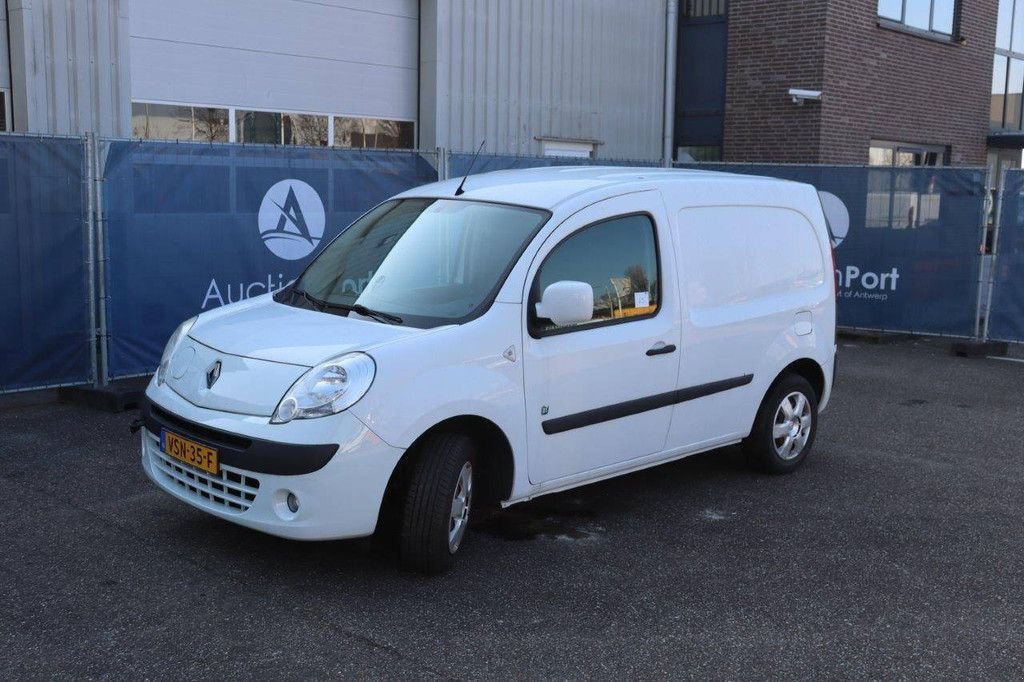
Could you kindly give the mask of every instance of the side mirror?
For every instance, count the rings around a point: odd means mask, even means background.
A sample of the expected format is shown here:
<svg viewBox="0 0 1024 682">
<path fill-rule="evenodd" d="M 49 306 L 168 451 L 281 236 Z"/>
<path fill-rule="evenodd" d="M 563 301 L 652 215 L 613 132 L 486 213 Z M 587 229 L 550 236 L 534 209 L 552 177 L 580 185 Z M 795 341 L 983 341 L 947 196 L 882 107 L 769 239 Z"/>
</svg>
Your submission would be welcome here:
<svg viewBox="0 0 1024 682">
<path fill-rule="evenodd" d="M 548 319 L 558 326 L 567 326 L 579 324 L 590 321 L 593 317 L 594 298 L 593 289 L 589 283 L 575 281 L 559 281 L 550 285 L 544 290 L 541 301 L 536 304 L 536 315 L 540 318 Z"/>
</svg>

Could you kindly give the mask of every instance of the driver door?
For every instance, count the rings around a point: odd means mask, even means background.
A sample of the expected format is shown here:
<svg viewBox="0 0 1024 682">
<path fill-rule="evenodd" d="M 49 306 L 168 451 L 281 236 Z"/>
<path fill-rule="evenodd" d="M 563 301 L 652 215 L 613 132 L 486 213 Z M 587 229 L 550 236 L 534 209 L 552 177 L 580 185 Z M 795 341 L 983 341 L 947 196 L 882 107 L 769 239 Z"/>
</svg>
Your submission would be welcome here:
<svg viewBox="0 0 1024 682">
<path fill-rule="evenodd" d="M 583 477 L 664 450 L 672 412 L 671 401 L 679 369 L 680 322 L 678 296 L 664 205 L 658 191 L 647 191 L 612 198 L 588 207 L 565 221 L 545 242 L 534 261 L 527 280 L 524 361 L 530 481 L 537 484 Z M 593 320 L 563 327 L 536 316 L 536 305 L 547 286 L 559 281 L 588 282 L 594 291 Z"/>
</svg>

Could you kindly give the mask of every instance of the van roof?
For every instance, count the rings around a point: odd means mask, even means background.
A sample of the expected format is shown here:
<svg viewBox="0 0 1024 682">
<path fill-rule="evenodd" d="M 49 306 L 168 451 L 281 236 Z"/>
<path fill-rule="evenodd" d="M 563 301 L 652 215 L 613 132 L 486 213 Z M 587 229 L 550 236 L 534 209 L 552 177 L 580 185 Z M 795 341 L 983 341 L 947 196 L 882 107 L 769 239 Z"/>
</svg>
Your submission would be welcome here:
<svg viewBox="0 0 1024 682">
<path fill-rule="evenodd" d="M 669 184 L 690 183 L 712 180 L 719 182 L 794 184 L 788 181 L 764 177 L 703 170 L 683 169 L 576 166 L 558 166 L 488 172 L 469 176 L 466 181 L 460 198 L 516 204 L 552 210 L 561 203 L 594 192 L 613 196 L 618 188 L 628 192 L 632 186 L 662 187 Z M 453 197 L 462 178 L 458 177 L 416 188 L 398 195 L 402 197 Z"/>
</svg>

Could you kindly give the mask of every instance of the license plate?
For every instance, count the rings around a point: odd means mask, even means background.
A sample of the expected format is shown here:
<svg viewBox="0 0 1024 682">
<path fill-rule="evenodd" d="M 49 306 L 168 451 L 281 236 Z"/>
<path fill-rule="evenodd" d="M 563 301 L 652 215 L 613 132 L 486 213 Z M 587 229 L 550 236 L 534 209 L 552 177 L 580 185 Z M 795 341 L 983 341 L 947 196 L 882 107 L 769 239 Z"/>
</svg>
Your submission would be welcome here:
<svg viewBox="0 0 1024 682">
<path fill-rule="evenodd" d="M 161 450 L 168 455 L 178 460 L 214 475 L 219 474 L 218 453 L 216 449 L 208 447 L 168 431 L 161 430 Z"/>
</svg>

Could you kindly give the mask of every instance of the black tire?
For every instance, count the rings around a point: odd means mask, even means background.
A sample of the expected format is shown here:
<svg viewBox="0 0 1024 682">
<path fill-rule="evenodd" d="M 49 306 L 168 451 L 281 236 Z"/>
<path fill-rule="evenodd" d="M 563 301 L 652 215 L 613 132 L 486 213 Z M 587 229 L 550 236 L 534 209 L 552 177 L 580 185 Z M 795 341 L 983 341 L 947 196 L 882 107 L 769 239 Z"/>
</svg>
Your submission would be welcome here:
<svg viewBox="0 0 1024 682">
<path fill-rule="evenodd" d="M 750 435 L 743 441 L 742 446 L 752 465 L 767 473 L 776 474 L 788 474 L 800 467 L 811 452 L 818 426 L 818 397 L 808 381 L 799 375 L 786 374 L 773 385 L 760 406 Z M 810 421 L 809 432 L 804 436 L 802 425 L 806 420 L 793 419 L 784 415 L 782 403 L 788 399 L 791 410 L 795 407 L 792 395 L 802 395 L 808 404 Z M 788 442 L 787 435 L 775 436 L 776 418 L 778 414 L 784 422 L 777 425 L 783 430 L 788 423 L 791 429 L 799 429 L 795 437 L 791 436 L 792 443 L 789 449 L 785 447 Z"/>
<path fill-rule="evenodd" d="M 449 532 L 452 521 L 453 501 L 463 468 L 467 464 L 472 468 L 473 452 L 472 442 L 467 436 L 457 433 L 440 433 L 429 436 L 420 446 L 405 492 L 399 540 L 400 560 L 405 567 L 430 574 L 443 572 L 452 566 L 458 546 L 452 549 L 449 543 Z M 465 526 L 469 524 L 468 514 L 472 503 L 472 485 L 466 512 Z M 466 540 L 464 529 L 459 546 Z"/>
</svg>

